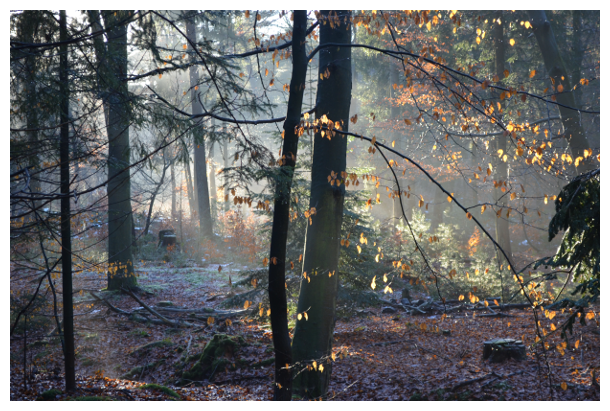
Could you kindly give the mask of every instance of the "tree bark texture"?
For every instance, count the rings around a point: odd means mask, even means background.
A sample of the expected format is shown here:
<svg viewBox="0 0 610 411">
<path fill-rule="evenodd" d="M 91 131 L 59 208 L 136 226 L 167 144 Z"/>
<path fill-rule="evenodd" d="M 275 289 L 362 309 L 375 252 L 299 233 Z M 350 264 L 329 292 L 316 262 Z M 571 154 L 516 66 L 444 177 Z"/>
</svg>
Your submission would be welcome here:
<svg viewBox="0 0 610 411">
<path fill-rule="evenodd" d="M 330 358 L 334 328 L 341 227 L 342 223 L 345 185 L 329 184 L 328 177 L 334 172 L 338 177 L 337 182 L 342 179 L 341 173 L 345 172 L 347 139 L 339 134 L 331 135 L 317 131 L 314 138 L 310 209 L 316 209 L 307 228 L 302 281 L 297 310 L 303 316 L 296 324 L 292 348 L 297 373 L 294 383 L 294 390 L 302 396 L 313 398 L 326 395 L 332 368 Z M 323 121 L 327 119 L 340 126 L 344 130 L 348 129 L 352 82 L 351 63 L 351 48 L 333 47 L 320 51 L 316 115 L 316 120 Z M 351 43 L 350 11 L 321 11 L 323 21 L 320 26 L 320 43 Z M 317 364 L 314 370 L 313 361 Z"/>
<path fill-rule="evenodd" d="M 197 208 L 200 225 L 200 233 L 203 238 L 213 240 L 213 226 L 210 207 L 210 199 L 208 185 L 205 144 L 203 137 L 202 119 L 200 118 L 196 120 L 199 124 L 193 129 L 194 161 L 195 176 L 197 199 Z M 203 114 L 203 108 L 200 101 L 200 94 L 198 90 L 199 84 L 199 79 L 198 66 L 191 66 L 189 70 L 190 85 L 191 89 L 192 111 L 193 115 Z M 196 26 L 192 19 L 186 21 L 187 35 L 191 42 L 196 43 Z M 194 54 L 194 52 L 189 42 L 189 51 Z M 192 58 L 196 58 L 193 54 Z"/>
<path fill-rule="evenodd" d="M 280 169 L 276 177 L 273 221 L 271 238 L 269 276 L 269 297 L 271 313 L 271 323 L 275 354 L 275 375 L 274 400 L 291 400 L 292 392 L 292 375 L 291 368 L 292 362 L 291 343 L 288 330 L 287 305 L 285 282 L 286 258 L 286 245 L 288 233 L 291 198 L 291 188 L 297 153 L 299 136 L 297 128 L 299 125 L 308 64 L 305 47 L 305 32 L 307 28 L 307 19 L 306 10 L 294 11 L 292 58 L 292 74 L 287 112 L 287 116 L 283 126 L 284 134 Z"/>
<path fill-rule="evenodd" d="M 543 10 L 528 11 L 531 23 L 548 73 L 552 81 L 557 102 L 568 107 L 559 106 L 560 114 L 565 131 L 565 136 L 571 150 L 573 159 L 580 157 L 584 158 L 584 151 L 591 148 L 582 125 L 569 74 L 559 51 L 551 25 Z M 590 170 L 594 167 L 591 156 L 585 160 L 581 160 L 576 172 L 582 173 Z"/>
<path fill-rule="evenodd" d="M 502 211 L 500 215 L 496 217 L 495 223 L 496 233 L 496 241 L 504 251 L 508 257 L 512 260 L 512 250 L 510 236 L 509 220 L 506 216 L 506 208 L 508 201 L 509 194 L 501 191 L 501 186 L 494 187 L 494 200 Z M 496 75 L 500 78 L 504 78 L 505 62 L 505 47 L 504 32 L 503 28 L 505 23 L 501 11 L 498 16 L 504 24 L 495 24 L 494 29 L 495 67 Z M 495 163 L 494 177 L 497 182 L 505 182 L 509 180 L 508 163 L 499 158 Z M 496 144 L 496 151 L 501 150 L 505 154 L 507 150 L 507 136 L 500 135 L 495 138 Z M 506 263 L 504 256 L 498 249 L 497 254 L 498 261 L 502 264 Z M 507 264 L 512 264 L 512 261 L 508 261 Z"/>
<path fill-rule="evenodd" d="M 133 271 L 132 244 L 132 218 L 130 172 L 128 168 L 130 164 L 130 144 L 129 140 L 130 110 L 127 83 L 121 80 L 126 76 L 128 63 L 127 44 L 127 25 L 118 23 L 128 15 L 129 11 L 104 11 L 103 16 L 108 33 L 107 56 L 106 63 L 109 67 L 110 74 L 104 83 L 109 85 L 108 90 L 108 118 L 107 131 L 109 143 L 108 148 L 108 259 L 109 263 L 108 282 L 108 290 L 119 290 L 123 288 L 134 288 L 138 283 Z"/>
</svg>

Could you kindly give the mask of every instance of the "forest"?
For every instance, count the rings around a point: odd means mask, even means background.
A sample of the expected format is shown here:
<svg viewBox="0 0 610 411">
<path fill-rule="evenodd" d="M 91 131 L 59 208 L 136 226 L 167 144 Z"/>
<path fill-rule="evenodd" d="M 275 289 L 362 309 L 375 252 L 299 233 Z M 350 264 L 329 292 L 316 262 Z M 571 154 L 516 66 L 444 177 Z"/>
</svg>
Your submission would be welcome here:
<svg viewBox="0 0 610 411">
<path fill-rule="evenodd" d="M 600 10 L 561 10 L 292 10 L 19 10 L 10 13 L 10 401 L 363 400 L 418 401 L 600 400 Z"/>
</svg>

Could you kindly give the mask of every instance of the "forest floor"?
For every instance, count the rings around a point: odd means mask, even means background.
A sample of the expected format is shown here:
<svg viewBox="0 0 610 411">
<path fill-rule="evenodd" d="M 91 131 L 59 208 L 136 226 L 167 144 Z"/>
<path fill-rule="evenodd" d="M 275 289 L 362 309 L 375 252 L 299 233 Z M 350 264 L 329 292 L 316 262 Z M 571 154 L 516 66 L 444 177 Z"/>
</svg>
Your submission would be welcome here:
<svg viewBox="0 0 610 411">
<path fill-rule="evenodd" d="M 524 341 L 527 347 L 534 341 L 534 318 L 531 310 L 511 310 L 507 317 L 491 318 L 462 313 L 411 316 L 398 312 L 383 315 L 382 308 L 365 308 L 337 320 L 333 351 L 335 355 L 328 399 L 343 400 L 599 400 L 600 360 L 599 315 L 585 327 L 578 324 L 564 347 L 558 326 L 567 314 L 558 313 L 551 320 L 540 314 L 540 325 L 548 334 L 549 348 L 544 355 L 536 354 L 528 347 L 527 360 L 493 364 L 482 359 L 483 342 L 495 338 L 511 338 Z M 24 373 L 23 335 L 16 331 L 11 340 L 11 363 L 10 384 L 11 400 L 35 400 L 51 388 L 59 391 L 46 393 L 48 399 L 64 400 L 93 397 L 116 400 L 272 400 L 273 366 L 273 349 L 269 323 L 247 315 L 188 329 L 134 322 L 94 301 L 86 290 L 98 291 L 105 286 L 105 274 L 85 273 L 75 277 L 78 303 L 75 313 L 77 391 L 65 394 L 61 345 L 57 339 L 43 338 L 33 330 L 27 335 L 26 368 Z M 200 267 L 174 268 L 169 264 L 148 263 L 137 266 L 140 286 L 150 293 L 139 296 L 148 306 L 155 306 L 160 301 L 172 301 L 176 306 L 192 308 L 214 307 L 227 298 L 252 288 L 237 289 L 229 284 L 240 279 L 238 272 L 245 268 L 234 265 Z M 242 365 L 234 370 L 215 373 L 213 381 L 204 380 L 197 386 L 176 387 L 177 373 L 188 368 L 191 364 L 176 368 L 185 351 L 192 353 L 200 352 L 213 335 L 220 333 L 243 336 L 247 344 L 234 354 Z M 107 297 L 115 307 L 129 311 L 141 306 L 130 295 L 96 292 Z M 162 344 L 147 349 L 135 350 L 147 344 L 165 340 Z M 11 281 L 11 293 L 27 282 Z M 146 384 L 160 384 L 174 391 L 153 386 L 140 390 Z"/>
</svg>

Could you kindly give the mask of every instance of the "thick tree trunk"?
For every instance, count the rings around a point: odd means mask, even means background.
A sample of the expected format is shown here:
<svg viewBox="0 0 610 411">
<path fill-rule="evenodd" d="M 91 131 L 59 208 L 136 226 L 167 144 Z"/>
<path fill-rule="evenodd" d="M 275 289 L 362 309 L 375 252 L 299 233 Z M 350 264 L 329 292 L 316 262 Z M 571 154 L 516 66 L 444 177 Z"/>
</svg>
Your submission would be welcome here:
<svg viewBox="0 0 610 411">
<path fill-rule="evenodd" d="M 61 197 L 61 229 L 63 308 L 65 375 L 66 391 L 72 391 L 76 388 L 75 377 L 75 360 L 73 314 L 72 278 L 72 258 L 70 216 L 70 177 L 69 173 L 70 165 L 69 152 L 70 154 L 69 126 L 68 122 L 69 118 L 68 61 L 68 53 L 67 44 L 61 44 L 60 49 L 60 71 L 59 75 L 60 95 L 60 163 Z M 67 39 L 67 22 L 65 10 L 60 10 L 60 41 L 64 43 Z"/>
<path fill-rule="evenodd" d="M 500 215 L 496 217 L 495 223 L 496 231 L 496 241 L 504 251 L 509 258 L 508 264 L 512 264 L 512 249 L 510 239 L 509 219 L 506 216 L 506 208 L 508 201 L 508 195 L 501 191 L 501 186 L 498 184 L 494 189 L 494 200 L 502 211 Z M 505 45 L 503 28 L 505 23 L 501 24 L 495 24 L 494 29 L 495 65 L 496 75 L 500 78 L 504 78 L 505 60 Z M 494 177 L 497 182 L 504 182 L 508 181 L 508 163 L 499 158 L 495 163 Z M 496 136 L 496 151 L 501 150 L 506 154 L 507 148 L 507 137 L 503 135 Z M 498 249 L 497 254 L 498 261 L 502 264 L 506 262 L 503 254 Z M 502 22 L 505 20 L 502 16 L 502 12 L 498 12 Z"/>
<path fill-rule="evenodd" d="M 305 48 L 305 33 L 307 26 L 307 19 L 306 10 L 294 11 L 293 42 L 292 49 L 293 63 L 287 114 L 284 124 L 284 139 L 281 159 L 282 163 L 275 182 L 275 192 L 274 209 L 270 251 L 269 280 L 269 297 L 271 312 L 271 322 L 275 354 L 275 375 L 274 400 L 291 400 L 292 392 L 292 373 L 290 368 L 292 364 L 291 343 L 288 330 L 286 290 L 285 285 L 286 253 L 286 245 L 288 233 L 292 181 L 296 160 L 298 145 L 298 132 L 296 128 L 299 124 L 307 70 L 307 58 Z"/>
<path fill-rule="evenodd" d="M 112 74 L 109 79 L 108 101 L 109 107 L 107 132 L 109 141 L 108 148 L 108 259 L 109 263 L 108 284 L 108 290 L 119 290 L 123 288 L 134 288 L 138 283 L 133 271 L 132 244 L 132 220 L 130 172 L 128 168 L 130 161 L 130 149 L 129 136 L 130 116 L 129 99 L 127 85 L 122 79 L 126 74 L 128 61 L 127 48 L 127 28 L 125 24 L 118 25 L 119 21 L 127 17 L 130 12 L 124 11 L 105 11 L 103 15 L 108 33 L 107 51 L 108 55 L 107 63 Z"/>
<path fill-rule="evenodd" d="M 301 395 L 312 398 L 326 395 L 332 368 L 330 358 L 334 326 L 341 230 L 345 189 L 345 185 L 330 185 L 327 178 L 335 172 L 339 182 L 346 167 L 346 157 L 347 139 L 340 135 L 329 135 L 327 130 L 323 137 L 321 132 L 315 133 L 312 173 L 310 208 L 317 209 L 307 229 L 303 273 L 297 311 L 302 315 L 295 328 L 293 346 L 294 361 L 307 369 L 298 372 L 294 381 L 295 390 Z M 317 97 L 316 119 L 321 121 L 330 120 L 344 130 L 348 130 L 352 80 L 351 63 L 351 47 L 333 47 L 319 51 L 319 75 Z M 323 22 L 320 26 L 320 43 L 351 43 L 350 11 L 321 11 Z M 313 368 L 313 361 L 324 367 Z"/>
<path fill-rule="evenodd" d="M 202 119 L 199 118 L 195 120 L 198 124 L 193 133 L 195 178 L 197 198 L 197 207 L 200 225 L 200 233 L 203 238 L 213 240 L 213 226 L 210 207 L 210 199 L 208 187 L 207 168 L 206 160 L 205 143 L 203 138 Z M 203 114 L 203 108 L 199 100 L 200 94 L 198 90 L 199 82 L 198 66 L 193 66 L 189 68 L 192 105 L 192 115 Z M 192 18 L 186 21 L 187 35 L 191 42 L 196 43 L 196 28 Z M 193 50 L 189 43 L 189 51 L 194 54 Z M 190 56 L 194 59 L 196 56 Z"/>
<path fill-rule="evenodd" d="M 528 11 L 537 41 L 548 73 L 552 80 L 557 102 L 568 107 L 559 106 L 560 114 L 565 131 L 565 135 L 571 150 L 573 158 L 584 157 L 584 151 L 591 148 L 583 128 L 569 75 L 558 48 L 551 25 L 542 9 L 533 11 Z M 580 174 L 593 169 L 592 155 L 585 160 L 581 160 L 577 170 Z"/>
</svg>

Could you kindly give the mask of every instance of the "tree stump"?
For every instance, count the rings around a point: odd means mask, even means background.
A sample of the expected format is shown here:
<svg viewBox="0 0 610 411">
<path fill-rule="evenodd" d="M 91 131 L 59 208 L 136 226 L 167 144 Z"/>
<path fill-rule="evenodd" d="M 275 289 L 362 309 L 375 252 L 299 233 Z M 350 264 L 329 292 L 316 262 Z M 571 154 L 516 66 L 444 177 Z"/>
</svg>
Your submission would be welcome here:
<svg viewBox="0 0 610 411">
<path fill-rule="evenodd" d="M 495 339 L 484 342 L 483 353 L 483 359 L 488 359 L 493 363 L 497 363 L 502 362 L 509 358 L 512 358 L 518 360 L 522 360 L 526 358 L 526 352 L 524 344 L 519 340 L 500 338 Z"/>
<path fill-rule="evenodd" d="M 167 230 L 160 230 L 158 235 L 159 241 L 158 247 L 163 247 L 165 248 L 169 246 L 175 246 L 176 244 L 176 236 L 174 230 L 170 229 L 165 229 Z"/>
</svg>

